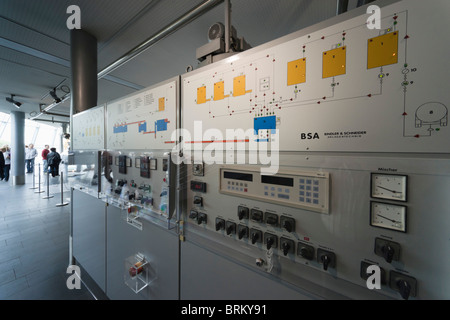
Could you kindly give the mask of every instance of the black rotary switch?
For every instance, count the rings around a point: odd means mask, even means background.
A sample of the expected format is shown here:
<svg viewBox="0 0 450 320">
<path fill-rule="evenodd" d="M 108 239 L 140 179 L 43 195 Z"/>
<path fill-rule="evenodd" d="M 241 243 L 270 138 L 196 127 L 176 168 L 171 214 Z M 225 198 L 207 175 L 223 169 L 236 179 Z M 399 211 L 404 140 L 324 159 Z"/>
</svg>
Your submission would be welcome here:
<svg viewBox="0 0 450 320">
<path fill-rule="evenodd" d="M 267 246 L 267 250 L 270 250 L 272 246 L 274 243 L 274 239 L 271 237 L 267 239 L 267 244 L 266 242 Z"/>
<path fill-rule="evenodd" d="M 226 225 L 226 234 L 228 235 L 235 234 L 236 232 L 236 224 L 232 222 L 227 222 Z"/>
<path fill-rule="evenodd" d="M 290 221 L 286 220 L 284 220 L 282 227 L 288 231 L 288 232 L 292 232 L 292 226 Z"/>
<path fill-rule="evenodd" d="M 190 210 L 189 218 L 195 220 L 198 218 L 198 212 L 193 210 L 191 212 Z"/>
<path fill-rule="evenodd" d="M 216 224 L 215 225 L 216 231 L 218 231 L 225 228 L 225 221 L 222 219 L 217 218 L 216 220 Z"/>
<path fill-rule="evenodd" d="M 280 224 L 283 229 L 290 233 L 295 231 L 295 221 L 293 218 L 285 216 L 281 216 L 280 219 Z"/>
<path fill-rule="evenodd" d="M 197 224 L 199 225 L 203 223 L 205 223 L 206 225 L 207 221 L 207 215 L 202 213 L 199 213 L 198 216 L 197 220 Z"/>
<path fill-rule="evenodd" d="M 238 209 L 238 216 L 239 220 L 248 219 L 249 217 L 249 209 L 247 207 L 239 206 Z"/>
<path fill-rule="evenodd" d="M 399 290 L 401 296 L 404 300 L 408 300 L 411 293 L 411 285 L 405 280 L 398 280 L 397 282 L 397 286 Z"/>
<path fill-rule="evenodd" d="M 384 257 L 386 261 L 386 262 L 391 263 L 393 259 L 395 252 L 394 248 L 388 244 L 382 247 L 382 252 Z"/>
<path fill-rule="evenodd" d="M 282 247 L 282 249 L 284 256 L 287 256 L 288 252 L 289 254 L 290 246 L 288 242 L 283 242 Z"/>
<path fill-rule="evenodd" d="M 252 244 L 254 244 L 258 241 L 259 237 L 259 234 L 256 232 L 252 232 L 251 237 Z"/>
<path fill-rule="evenodd" d="M 329 256 L 327 255 L 323 255 L 321 258 L 323 264 L 323 268 L 326 272 L 327 270 L 331 260 Z"/>
<path fill-rule="evenodd" d="M 248 238 L 248 228 L 244 226 L 239 226 L 238 235 L 238 236 L 240 240 L 245 237 Z"/>
</svg>

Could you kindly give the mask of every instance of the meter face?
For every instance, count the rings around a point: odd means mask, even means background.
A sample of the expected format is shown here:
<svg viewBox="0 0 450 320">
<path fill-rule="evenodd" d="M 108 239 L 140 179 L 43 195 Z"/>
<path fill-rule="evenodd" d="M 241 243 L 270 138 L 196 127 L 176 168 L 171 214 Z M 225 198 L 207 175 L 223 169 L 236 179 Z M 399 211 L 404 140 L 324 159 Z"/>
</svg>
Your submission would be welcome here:
<svg viewBox="0 0 450 320">
<path fill-rule="evenodd" d="M 407 228 L 406 227 L 406 214 L 407 208 L 404 206 L 378 202 L 371 202 L 371 206 L 370 221 L 371 226 L 402 232 L 406 233 Z"/>
<path fill-rule="evenodd" d="M 371 176 L 371 197 L 374 198 L 384 199 L 398 201 L 407 202 L 407 175 L 395 175 L 381 174 L 373 173 Z"/>
</svg>

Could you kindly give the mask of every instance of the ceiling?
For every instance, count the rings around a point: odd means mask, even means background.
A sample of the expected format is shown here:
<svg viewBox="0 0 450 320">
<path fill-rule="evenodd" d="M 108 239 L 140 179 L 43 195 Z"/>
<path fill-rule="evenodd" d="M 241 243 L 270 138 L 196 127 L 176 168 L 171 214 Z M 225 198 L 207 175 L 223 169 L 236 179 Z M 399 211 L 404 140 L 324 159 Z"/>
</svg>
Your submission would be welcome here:
<svg viewBox="0 0 450 320">
<path fill-rule="evenodd" d="M 0 112 L 20 111 L 25 113 L 27 119 L 34 118 L 41 110 L 53 104 L 54 100 L 48 93 L 56 87 L 57 96 L 62 97 L 70 86 L 70 36 L 66 23 L 70 15 L 66 13 L 70 4 L 79 6 L 81 13 L 81 28 L 97 38 L 99 72 L 109 65 L 202 2 L 202 0 L 62 0 L 0 0 Z M 183 28 L 160 41 L 98 82 L 98 105 L 103 104 L 134 92 L 139 89 L 153 85 L 177 75 L 185 73 L 187 66 L 197 67 L 196 49 L 207 43 L 207 33 L 210 26 L 216 22 L 224 22 L 225 5 L 222 3 Z M 237 30 L 239 37 L 243 37 L 253 47 L 257 46 L 335 16 L 337 0 L 232 0 L 232 24 Z M 44 114 L 38 117 L 39 121 L 53 121 L 59 126 L 61 122 L 68 122 L 70 113 L 70 99 L 49 110 L 53 115 Z M 4 99 L 13 95 L 15 100 L 23 105 L 18 109 Z M 357 6 L 357 0 L 349 0 L 349 11 Z"/>
</svg>

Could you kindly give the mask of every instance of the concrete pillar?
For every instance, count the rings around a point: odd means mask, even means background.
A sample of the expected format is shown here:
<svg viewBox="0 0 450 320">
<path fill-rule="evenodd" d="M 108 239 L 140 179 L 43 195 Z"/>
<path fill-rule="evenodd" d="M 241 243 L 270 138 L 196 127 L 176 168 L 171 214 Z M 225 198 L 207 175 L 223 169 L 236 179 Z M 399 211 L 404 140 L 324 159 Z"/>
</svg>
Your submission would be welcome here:
<svg viewBox="0 0 450 320">
<path fill-rule="evenodd" d="M 25 184 L 25 113 L 17 111 L 10 112 L 11 118 L 11 169 L 10 173 L 11 181 L 13 186 Z"/>
</svg>

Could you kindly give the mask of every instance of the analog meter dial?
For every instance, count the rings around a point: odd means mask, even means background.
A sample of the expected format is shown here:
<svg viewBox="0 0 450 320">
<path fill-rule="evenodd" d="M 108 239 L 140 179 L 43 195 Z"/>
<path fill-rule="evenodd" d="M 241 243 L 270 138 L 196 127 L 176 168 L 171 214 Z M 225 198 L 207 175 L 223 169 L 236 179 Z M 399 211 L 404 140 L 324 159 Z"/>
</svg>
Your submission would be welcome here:
<svg viewBox="0 0 450 320">
<path fill-rule="evenodd" d="M 407 221 L 407 210 L 406 206 L 403 206 L 391 204 L 376 202 L 371 202 L 370 222 L 371 226 L 407 233 L 406 219 Z"/>
<path fill-rule="evenodd" d="M 407 175 L 393 175 L 373 173 L 371 176 L 371 197 L 375 198 L 399 201 L 407 202 Z"/>
</svg>

